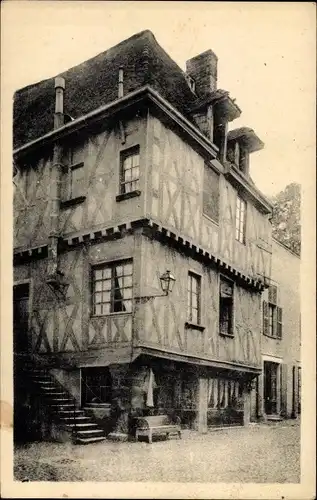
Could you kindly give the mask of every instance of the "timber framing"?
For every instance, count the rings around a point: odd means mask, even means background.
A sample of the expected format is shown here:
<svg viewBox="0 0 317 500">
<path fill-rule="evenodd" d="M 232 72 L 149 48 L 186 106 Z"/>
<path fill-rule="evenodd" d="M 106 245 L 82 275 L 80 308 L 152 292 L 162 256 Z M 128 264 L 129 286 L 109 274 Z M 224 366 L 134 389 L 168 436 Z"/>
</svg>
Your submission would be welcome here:
<svg viewBox="0 0 317 500">
<path fill-rule="evenodd" d="M 150 238 L 153 238 L 207 265 L 211 265 L 235 280 L 245 287 L 252 288 L 258 292 L 262 292 L 267 286 L 260 277 L 249 276 L 228 263 L 220 257 L 207 250 L 187 237 L 178 233 L 159 223 L 152 218 L 144 218 L 93 230 L 88 230 L 70 234 L 60 239 L 59 244 L 59 253 L 66 251 L 83 244 L 122 238 L 127 234 L 131 234 L 136 230 L 141 228 L 144 235 Z M 40 256 L 46 256 L 48 245 L 40 245 L 42 246 L 25 249 L 15 249 L 14 254 L 15 265 Z"/>
<path fill-rule="evenodd" d="M 147 85 L 95 110 L 70 122 L 63 126 L 48 133 L 43 136 L 20 147 L 13 151 L 13 156 L 14 162 L 18 162 L 26 156 L 51 145 L 73 134 L 81 131 L 86 133 L 89 128 L 101 123 L 105 120 L 130 109 L 133 109 L 143 103 L 149 106 L 154 113 L 158 113 L 160 118 L 167 124 L 177 129 L 195 149 L 207 159 L 213 162 L 213 166 L 217 169 L 219 173 L 223 172 L 223 168 L 219 168 L 219 162 L 213 160 L 217 159 L 218 148 L 192 123 L 187 119 L 172 105 L 150 86 Z M 269 213 L 273 210 L 270 202 L 263 196 L 259 190 L 231 168 L 226 167 L 226 176 L 229 182 L 239 189 L 244 190 L 254 201 L 259 209 L 265 213 Z"/>
</svg>

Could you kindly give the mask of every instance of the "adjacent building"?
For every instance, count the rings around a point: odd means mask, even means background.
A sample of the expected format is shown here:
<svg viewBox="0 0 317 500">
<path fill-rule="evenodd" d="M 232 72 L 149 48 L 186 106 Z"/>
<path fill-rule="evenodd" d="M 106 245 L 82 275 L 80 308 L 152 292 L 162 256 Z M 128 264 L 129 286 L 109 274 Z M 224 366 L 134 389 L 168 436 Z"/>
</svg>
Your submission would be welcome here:
<svg viewBox="0 0 317 500">
<path fill-rule="evenodd" d="M 205 432 L 209 426 L 248 423 L 251 419 L 284 411 L 285 416 L 296 414 L 297 396 L 290 396 L 293 387 L 298 387 L 299 350 L 299 311 L 296 293 L 292 292 L 293 316 L 281 314 L 298 279 L 298 259 L 272 239 L 270 219 L 273 205 L 256 187 L 250 176 L 250 155 L 264 146 L 251 127 L 228 130 L 228 125 L 241 115 L 241 111 L 228 92 L 217 88 L 217 56 L 209 50 L 187 61 L 184 73 L 162 48 L 150 31 L 144 31 L 61 75 L 19 90 L 14 101 L 14 320 L 14 359 L 26 358 L 30 371 L 46 374 L 74 400 L 77 410 L 106 422 L 104 429 L 130 433 L 134 416 L 150 413 L 167 413 L 185 426 Z M 281 399 L 267 386 L 275 381 L 280 380 Z M 16 390 L 16 416 L 24 397 Z M 16 360 L 16 387 L 23 377 Z M 290 270 L 284 287 L 286 254 Z M 272 329 L 272 305 L 274 309 L 274 333 Z"/>
</svg>

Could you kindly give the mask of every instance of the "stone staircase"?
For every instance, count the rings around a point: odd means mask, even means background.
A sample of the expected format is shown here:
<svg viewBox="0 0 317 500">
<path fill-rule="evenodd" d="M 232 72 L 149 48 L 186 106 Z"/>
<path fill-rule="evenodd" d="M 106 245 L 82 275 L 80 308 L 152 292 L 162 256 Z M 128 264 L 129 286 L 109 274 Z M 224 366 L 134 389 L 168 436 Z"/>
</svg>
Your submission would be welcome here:
<svg viewBox="0 0 317 500">
<path fill-rule="evenodd" d="M 92 418 L 86 415 L 84 410 L 78 408 L 73 398 L 49 372 L 49 371 L 43 368 L 37 368 L 26 366 L 23 371 L 28 377 L 31 382 L 36 393 L 44 404 L 50 409 L 54 421 L 64 429 L 72 434 L 74 444 L 88 444 L 106 440 L 104 430 L 97 425 Z"/>
</svg>

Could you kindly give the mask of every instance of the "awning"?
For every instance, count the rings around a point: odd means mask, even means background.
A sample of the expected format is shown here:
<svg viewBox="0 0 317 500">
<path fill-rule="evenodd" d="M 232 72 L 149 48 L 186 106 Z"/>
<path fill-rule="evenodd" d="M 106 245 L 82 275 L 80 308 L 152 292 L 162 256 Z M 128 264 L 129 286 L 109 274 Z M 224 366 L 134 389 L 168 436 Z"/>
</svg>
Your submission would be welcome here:
<svg viewBox="0 0 317 500">
<path fill-rule="evenodd" d="M 158 349 L 146 347 L 141 346 L 141 354 L 161 358 L 173 361 L 185 363 L 193 365 L 205 367 L 209 367 L 218 370 L 224 370 L 234 372 L 238 372 L 241 374 L 247 375 L 251 377 L 256 376 L 261 373 L 262 369 L 260 366 L 252 366 L 239 363 L 234 363 L 229 361 L 225 361 L 214 359 L 203 358 L 170 352 L 162 351 Z"/>
</svg>

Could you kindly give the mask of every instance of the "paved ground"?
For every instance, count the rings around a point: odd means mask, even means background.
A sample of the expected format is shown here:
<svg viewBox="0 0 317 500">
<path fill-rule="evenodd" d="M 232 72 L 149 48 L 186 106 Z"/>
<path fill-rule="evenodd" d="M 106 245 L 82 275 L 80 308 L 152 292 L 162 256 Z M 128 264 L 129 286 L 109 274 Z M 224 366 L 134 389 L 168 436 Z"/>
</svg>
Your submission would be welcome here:
<svg viewBox="0 0 317 500">
<path fill-rule="evenodd" d="M 155 442 L 151 445 L 144 442 L 104 442 L 81 446 L 69 444 L 35 443 L 15 450 L 15 480 L 46 481 L 139 481 L 214 482 L 297 483 L 300 479 L 300 428 L 298 422 L 288 421 L 267 425 L 252 425 L 246 428 L 235 428 L 211 431 L 205 436 L 194 432 L 184 431 L 182 440 L 174 439 Z"/>
</svg>

